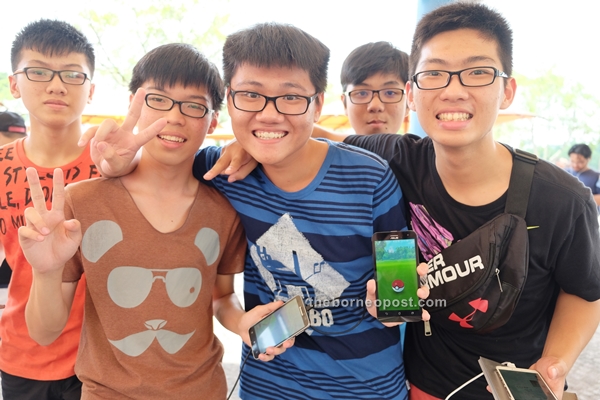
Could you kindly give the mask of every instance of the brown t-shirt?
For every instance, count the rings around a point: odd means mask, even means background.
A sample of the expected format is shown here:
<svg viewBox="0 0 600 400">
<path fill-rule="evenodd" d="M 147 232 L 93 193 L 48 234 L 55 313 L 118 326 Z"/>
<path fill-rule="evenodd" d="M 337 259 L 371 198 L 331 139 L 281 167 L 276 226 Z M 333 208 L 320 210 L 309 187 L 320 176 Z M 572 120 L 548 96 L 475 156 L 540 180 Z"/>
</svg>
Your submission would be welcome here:
<svg viewBox="0 0 600 400">
<path fill-rule="evenodd" d="M 197 197 L 183 226 L 174 232 L 160 233 L 146 220 L 119 179 L 101 178 L 68 186 L 65 207 L 65 219 L 76 218 L 82 223 L 83 240 L 77 254 L 66 266 L 62 281 L 74 282 L 85 272 L 87 284 L 84 320 L 75 371 L 83 383 L 83 399 L 109 398 L 113 399 L 128 398 L 151 399 L 225 398 L 227 389 L 221 362 L 223 348 L 213 332 L 212 292 L 217 274 L 231 274 L 243 271 L 246 246 L 245 236 L 236 213 L 224 197 L 214 190 L 199 184 Z"/>
</svg>

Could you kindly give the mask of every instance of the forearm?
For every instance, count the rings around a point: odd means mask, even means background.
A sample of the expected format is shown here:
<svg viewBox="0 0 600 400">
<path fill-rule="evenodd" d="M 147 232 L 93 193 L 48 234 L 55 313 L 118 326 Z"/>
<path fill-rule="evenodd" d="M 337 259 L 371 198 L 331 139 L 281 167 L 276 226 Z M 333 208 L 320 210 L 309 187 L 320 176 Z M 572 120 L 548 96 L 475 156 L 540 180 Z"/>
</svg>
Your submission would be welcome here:
<svg viewBox="0 0 600 400">
<path fill-rule="evenodd" d="M 235 333 L 243 338 L 247 337 L 248 332 L 243 332 L 240 326 L 240 322 L 245 313 L 237 296 L 235 293 L 231 293 L 213 300 L 213 312 L 218 321 L 227 329 L 232 332 Z"/>
<path fill-rule="evenodd" d="M 62 279 L 62 269 L 59 271 L 54 271 L 51 273 L 39 274 L 34 270 L 31 290 L 30 295 L 25 311 L 25 317 L 30 336 L 34 340 L 41 345 L 49 345 L 60 336 L 67 322 L 71 305 L 68 299 L 65 298 L 63 291 L 63 285 L 72 285 L 76 286 L 77 283 L 67 284 L 63 284 Z"/>
<path fill-rule="evenodd" d="M 600 194 L 597 194 L 593 195 L 594 200 L 597 205 L 600 206 Z"/>
<path fill-rule="evenodd" d="M 577 358 L 594 334 L 600 321 L 600 300 L 593 302 L 589 302 L 577 296 L 568 294 L 561 291 L 558 297 L 553 317 L 546 342 L 543 352 L 543 357 L 556 357 L 564 361 L 570 371 Z"/>
</svg>

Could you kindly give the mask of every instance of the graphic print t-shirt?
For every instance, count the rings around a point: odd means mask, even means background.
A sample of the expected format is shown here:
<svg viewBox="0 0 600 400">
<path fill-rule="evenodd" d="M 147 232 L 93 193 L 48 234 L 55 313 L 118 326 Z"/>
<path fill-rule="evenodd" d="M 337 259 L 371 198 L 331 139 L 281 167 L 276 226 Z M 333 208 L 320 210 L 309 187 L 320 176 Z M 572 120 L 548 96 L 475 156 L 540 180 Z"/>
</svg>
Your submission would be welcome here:
<svg viewBox="0 0 600 400">
<path fill-rule="evenodd" d="M 26 326 L 24 313 L 32 282 L 32 271 L 22 252 L 18 240 L 18 227 L 25 225 L 24 214 L 25 208 L 33 206 L 25 171 L 29 167 L 36 168 L 46 200 L 47 208 L 51 207 L 54 168 L 44 168 L 34 165 L 26 156 L 23 145 L 25 138 L 0 147 L 0 165 L 2 172 L 0 191 L 0 240 L 5 249 L 7 262 L 13 270 L 8 292 L 8 301 L 2 315 L 0 326 L 0 370 L 16 376 L 39 380 L 55 380 L 67 378 L 74 374 L 74 367 L 80 335 L 84 296 L 84 287 L 78 287 L 68 322 L 61 336 L 49 346 L 41 346 L 31 339 Z M 91 159 L 88 146 L 78 158 L 69 164 L 61 167 L 67 184 L 101 176 Z"/>
</svg>

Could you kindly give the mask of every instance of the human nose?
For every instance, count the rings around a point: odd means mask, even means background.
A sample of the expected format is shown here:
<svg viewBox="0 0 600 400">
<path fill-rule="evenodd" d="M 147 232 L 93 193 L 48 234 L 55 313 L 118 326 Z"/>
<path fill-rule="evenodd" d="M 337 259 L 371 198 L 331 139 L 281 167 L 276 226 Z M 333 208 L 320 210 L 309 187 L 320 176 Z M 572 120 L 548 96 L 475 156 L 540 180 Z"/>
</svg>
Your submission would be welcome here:
<svg viewBox="0 0 600 400">
<path fill-rule="evenodd" d="M 441 89 L 442 91 L 441 97 L 454 100 L 455 99 L 463 99 L 469 96 L 465 86 L 462 83 L 458 74 L 453 74 L 449 76 L 449 81 L 447 86 Z"/>
<path fill-rule="evenodd" d="M 367 108 L 369 111 L 378 112 L 376 111 L 381 111 L 385 107 L 383 102 L 381 100 L 379 91 L 373 91 L 373 96 L 370 102 L 368 103 Z"/>
<path fill-rule="evenodd" d="M 66 84 L 62 81 L 58 72 L 54 72 L 54 74 L 52 78 L 48 83 L 47 87 L 47 91 L 50 93 L 62 93 L 62 94 L 66 93 L 67 89 L 66 88 Z"/>
<path fill-rule="evenodd" d="M 257 119 L 263 121 L 273 121 L 277 122 L 281 120 L 284 116 L 277 110 L 274 99 L 268 99 L 264 109 L 257 113 Z"/>
<path fill-rule="evenodd" d="M 185 115 L 182 113 L 181 108 L 181 103 L 179 103 L 175 102 L 170 110 L 167 111 L 167 116 L 166 116 L 168 123 L 173 124 L 180 124 L 180 125 L 184 124 L 185 120 Z"/>
</svg>

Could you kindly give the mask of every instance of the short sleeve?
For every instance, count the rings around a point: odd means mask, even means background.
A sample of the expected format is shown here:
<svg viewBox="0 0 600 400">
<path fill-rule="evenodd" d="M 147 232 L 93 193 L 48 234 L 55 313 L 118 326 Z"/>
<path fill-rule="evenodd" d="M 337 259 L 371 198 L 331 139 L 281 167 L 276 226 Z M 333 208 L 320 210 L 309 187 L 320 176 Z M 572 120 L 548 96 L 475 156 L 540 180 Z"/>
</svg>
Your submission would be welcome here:
<svg viewBox="0 0 600 400">
<path fill-rule="evenodd" d="M 243 272 L 244 268 L 247 247 L 246 236 L 239 217 L 236 215 L 233 223 L 230 229 L 226 244 L 225 244 L 222 258 L 217 269 L 217 273 L 223 275 Z"/>
</svg>

